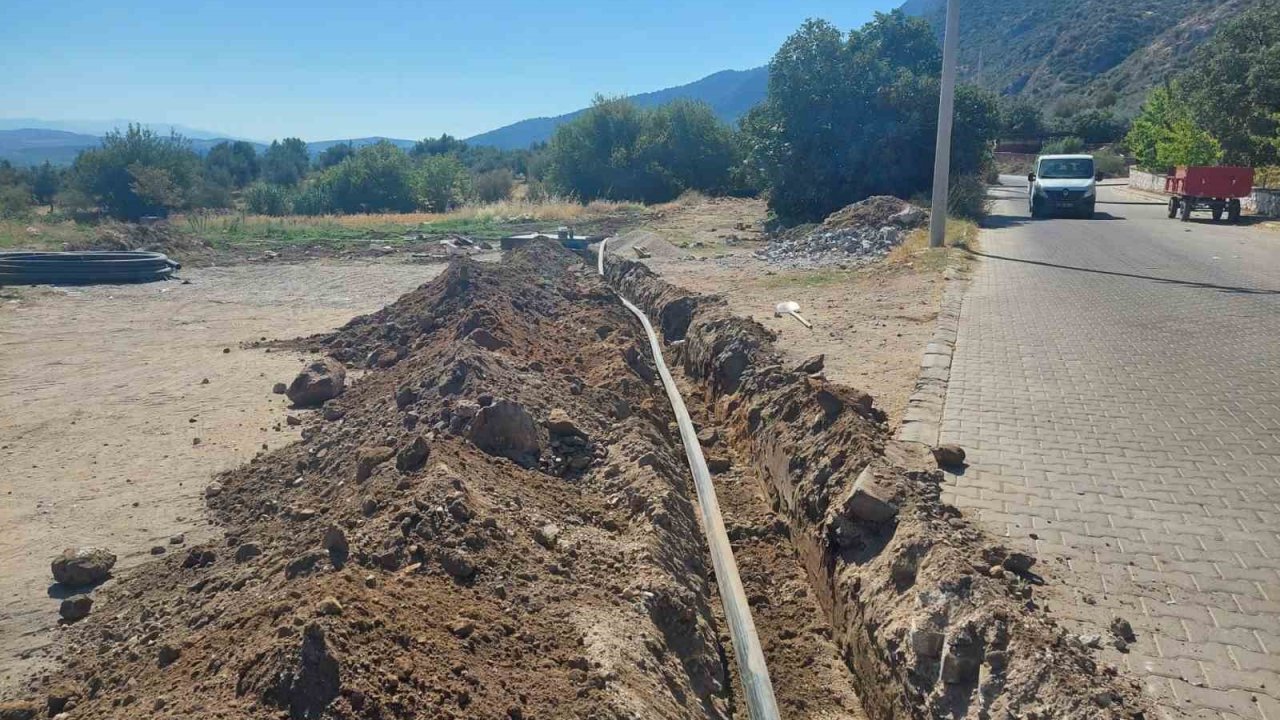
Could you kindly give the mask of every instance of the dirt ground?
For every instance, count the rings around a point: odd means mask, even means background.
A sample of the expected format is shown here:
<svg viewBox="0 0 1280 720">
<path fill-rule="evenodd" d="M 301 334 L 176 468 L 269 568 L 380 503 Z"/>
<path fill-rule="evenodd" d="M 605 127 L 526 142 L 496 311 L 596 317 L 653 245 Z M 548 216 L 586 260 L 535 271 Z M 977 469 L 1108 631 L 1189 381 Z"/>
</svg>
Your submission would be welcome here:
<svg viewBox="0 0 1280 720">
<path fill-rule="evenodd" d="M 757 320 L 778 335 L 777 345 L 795 362 L 819 353 L 826 354 L 826 375 L 834 381 L 854 386 L 871 394 L 894 426 L 900 421 L 917 377 L 921 353 L 933 332 L 943 285 L 944 264 L 922 261 L 905 252 L 863 269 L 830 268 L 806 270 L 782 270 L 752 256 L 765 240 L 760 228 L 766 212 L 764 201 L 755 199 L 717 199 L 692 202 L 648 223 L 647 228 L 684 251 L 677 257 L 660 257 L 657 253 L 643 262 L 672 283 L 698 293 L 723 295 L 734 313 Z M 774 317 L 775 305 L 788 300 L 801 304 L 801 314 L 815 326 L 809 330 L 789 316 Z"/>
<path fill-rule="evenodd" d="M 287 400 L 270 392 L 274 383 L 291 379 L 301 361 L 298 354 L 242 349 L 241 343 L 330 330 L 359 313 L 374 310 L 439 273 L 441 267 L 388 260 L 237 265 L 180 272 L 189 281 L 127 286 L 92 286 L 78 289 L 0 288 L 0 458 L 6 470 L 0 477 L 0 526 L 6 528 L 0 543 L 0 689 L 41 662 L 42 651 L 55 638 L 59 599 L 47 596 L 50 560 L 64 547 L 83 544 L 107 546 L 119 556 L 122 570 L 150 558 L 154 546 L 180 551 L 169 539 L 184 532 L 186 545 L 203 540 L 211 532 L 198 494 L 213 474 L 242 464 L 266 447 L 275 448 L 298 439 L 297 428 L 285 424 Z"/>
</svg>

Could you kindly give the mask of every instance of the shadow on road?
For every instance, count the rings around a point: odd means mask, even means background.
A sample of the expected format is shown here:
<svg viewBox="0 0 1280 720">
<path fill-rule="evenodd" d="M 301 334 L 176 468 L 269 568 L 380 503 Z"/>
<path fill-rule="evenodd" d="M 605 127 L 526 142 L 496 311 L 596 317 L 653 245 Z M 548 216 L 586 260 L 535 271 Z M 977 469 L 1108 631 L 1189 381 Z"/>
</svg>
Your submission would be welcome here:
<svg viewBox="0 0 1280 720">
<path fill-rule="evenodd" d="M 1092 218 L 1084 218 L 1068 215 L 1053 216 L 1034 220 L 1027 215 L 990 215 L 981 222 L 981 227 L 991 229 L 999 229 L 1022 226 L 1033 223 L 1052 222 L 1059 222 L 1067 220 L 1079 220 L 1088 222 L 1097 221 L 1107 221 L 1124 220 L 1125 218 L 1102 211 L 1098 211 Z"/>
<path fill-rule="evenodd" d="M 1240 287 L 1154 276 L 1065 265 L 1021 258 L 1005 256 L 965 249 L 968 254 L 989 259 L 1015 262 L 1087 273 L 1146 280 L 1191 288 L 1216 290 L 1224 293 L 1255 295 L 1280 295 L 1280 290 L 1274 289 Z"/>
<path fill-rule="evenodd" d="M 1147 206 L 1154 206 L 1167 207 L 1167 203 L 1154 201 L 1108 201 L 1098 200 L 1097 205 L 1124 205 Z"/>
</svg>

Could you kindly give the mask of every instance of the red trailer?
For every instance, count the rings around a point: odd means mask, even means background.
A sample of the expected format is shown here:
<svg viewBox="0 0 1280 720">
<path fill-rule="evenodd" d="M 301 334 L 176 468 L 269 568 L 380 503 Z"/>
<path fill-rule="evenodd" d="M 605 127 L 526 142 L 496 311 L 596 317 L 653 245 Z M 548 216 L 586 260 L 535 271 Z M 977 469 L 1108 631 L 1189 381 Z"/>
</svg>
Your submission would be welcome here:
<svg viewBox="0 0 1280 720">
<path fill-rule="evenodd" d="M 1183 222 L 1189 221 L 1192 210 L 1205 209 L 1211 210 L 1214 221 L 1220 221 L 1225 210 L 1231 223 L 1238 222 L 1241 209 L 1241 198 L 1251 196 L 1255 170 L 1248 167 L 1208 166 L 1179 166 L 1165 180 L 1165 192 L 1171 195 L 1168 206 L 1168 218 L 1180 217 Z"/>
</svg>

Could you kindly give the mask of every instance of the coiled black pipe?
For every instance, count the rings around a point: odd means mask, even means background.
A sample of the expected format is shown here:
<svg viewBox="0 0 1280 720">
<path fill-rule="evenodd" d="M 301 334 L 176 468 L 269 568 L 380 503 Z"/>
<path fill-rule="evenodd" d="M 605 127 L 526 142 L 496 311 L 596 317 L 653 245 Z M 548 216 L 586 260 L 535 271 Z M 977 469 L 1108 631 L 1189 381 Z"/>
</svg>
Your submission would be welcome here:
<svg viewBox="0 0 1280 720">
<path fill-rule="evenodd" d="M 160 253 L 141 251 L 86 251 L 82 252 L 0 252 L 0 285 L 73 284 L 109 284 L 149 282 L 169 279 L 174 271 L 180 268 L 180 264 Z"/>
</svg>

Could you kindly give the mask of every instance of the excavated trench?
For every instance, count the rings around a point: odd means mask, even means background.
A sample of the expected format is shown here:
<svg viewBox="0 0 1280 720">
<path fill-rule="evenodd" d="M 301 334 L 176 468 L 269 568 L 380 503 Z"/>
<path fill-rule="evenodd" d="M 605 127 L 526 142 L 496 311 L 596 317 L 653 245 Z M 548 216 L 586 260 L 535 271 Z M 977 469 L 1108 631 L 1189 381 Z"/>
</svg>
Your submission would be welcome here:
<svg viewBox="0 0 1280 720">
<path fill-rule="evenodd" d="M 1034 601 L 1026 565 L 938 500 L 939 473 L 920 452 L 893 443 L 869 396 L 781 366 L 763 327 L 730 315 L 715 298 L 695 297 L 658 279 L 642 266 L 609 258 L 606 276 L 553 243 L 534 243 L 491 266 L 466 260 L 377 313 L 296 345 L 371 371 L 304 419 L 303 439 L 224 475 L 206 490 L 211 514 L 225 531 L 222 542 L 185 550 L 122 574 L 97 591 L 92 615 L 69 628 L 62 642 L 63 670 L 36 680 L 3 710 L 80 717 L 375 718 L 747 718 L 673 415 L 657 382 L 643 332 L 616 298 L 615 289 L 646 310 L 676 354 L 686 398 L 712 466 L 728 529 L 784 718 L 1138 717 L 1150 712 L 1135 685 L 1068 644 Z"/>
</svg>

